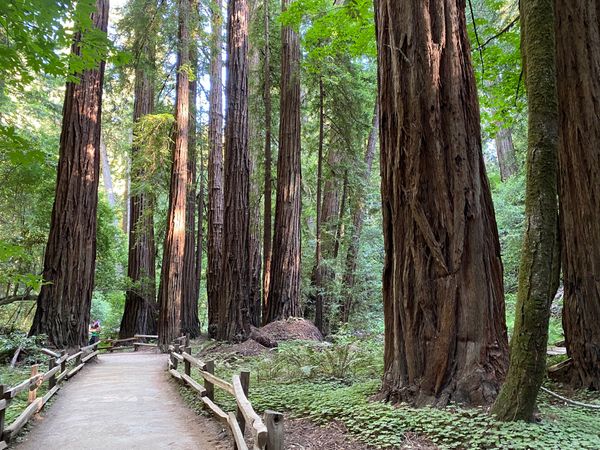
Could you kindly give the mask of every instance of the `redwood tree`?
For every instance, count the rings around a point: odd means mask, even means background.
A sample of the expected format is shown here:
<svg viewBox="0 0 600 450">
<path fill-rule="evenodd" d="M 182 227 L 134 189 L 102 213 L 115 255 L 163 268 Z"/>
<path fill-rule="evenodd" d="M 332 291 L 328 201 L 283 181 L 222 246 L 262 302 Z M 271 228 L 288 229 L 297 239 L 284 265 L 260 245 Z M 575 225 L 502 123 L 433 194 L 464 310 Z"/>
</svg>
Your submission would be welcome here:
<svg viewBox="0 0 600 450">
<path fill-rule="evenodd" d="M 94 283 L 96 248 L 96 219 L 98 195 L 102 92 L 105 62 L 101 61 L 96 68 L 85 70 L 77 75 L 78 82 L 70 82 L 66 85 L 55 197 L 44 261 L 43 279 L 46 283 L 41 287 L 37 303 L 37 308 L 30 334 L 46 334 L 51 343 L 60 348 L 80 346 L 87 341 L 91 302 Z M 90 18 L 94 27 L 105 34 L 107 29 L 109 0 L 96 0 L 96 7 Z M 70 52 L 78 57 L 81 53 L 80 43 L 83 37 L 78 32 Z"/>
<path fill-rule="evenodd" d="M 199 293 L 197 289 L 197 272 L 196 265 L 197 261 L 196 230 L 196 166 L 197 160 L 196 137 L 196 101 L 198 66 L 197 45 L 194 38 L 190 43 L 190 65 L 193 78 L 189 83 L 189 112 L 187 178 L 186 223 L 184 263 L 184 291 L 182 307 L 182 332 L 193 338 L 198 337 L 200 333 L 200 327 L 198 315 L 198 299 Z M 192 28 L 194 37 L 197 21 L 197 1 L 193 1 L 191 5 L 193 24 Z"/>
<path fill-rule="evenodd" d="M 188 19 L 190 15 L 190 0 L 178 0 L 179 32 L 176 93 L 175 130 L 175 137 L 172 153 L 172 162 L 167 223 L 163 254 L 159 296 L 160 313 L 158 326 L 159 342 L 160 347 L 164 350 L 181 331 L 181 311 L 184 294 L 184 265 L 186 222 L 188 143 L 189 105 L 189 79 L 187 70 L 180 70 L 189 64 L 189 30 Z"/>
<path fill-rule="evenodd" d="M 271 168 L 272 164 L 271 135 L 272 108 L 271 93 L 270 43 L 269 24 L 270 19 L 269 8 L 269 0 L 263 2 L 264 14 L 264 40 L 263 73 L 264 128 L 264 180 L 263 243 L 263 260 L 262 315 L 266 317 L 266 310 L 270 281 L 272 250 L 272 176 Z"/>
<path fill-rule="evenodd" d="M 528 136 L 527 185 L 525 201 L 526 215 L 526 224 L 519 271 L 519 280 L 514 329 L 511 340 L 510 365 L 506 380 L 493 408 L 492 412 L 501 420 L 532 420 L 537 395 L 546 373 L 546 358 L 550 307 L 558 286 L 559 276 L 559 255 L 557 189 L 558 114 L 557 103 L 554 23 L 554 0 L 521 0 L 520 7 L 522 46 L 528 102 Z"/>
<path fill-rule="evenodd" d="M 221 0 L 214 0 L 211 4 L 211 25 L 212 29 L 211 40 L 209 111 L 208 138 L 209 142 L 208 171 L 208 206 L 207 229 L 207 270 L 206 277 L 208 304 L 208 335 L 215 338 L 218 327 L 218 306 L 220 287 L 220 278 L 222 263 L 223 225 L 224 202 L 223 193 L 223 153 L 222 58 L 221 54 L 222 38 Z"/>
<path fill-rule="evenodd" d="M 217 335 L 220 340 L 237 341 L 244 340 L 249 333 L 249 285 L 250 279 L 249 242 L 249 193 L 250 183 L 248 141 L 248 9 L 247 0 L 228 0 L 227 76 L 226 93 L 227 102 L 224 163 L 224 190 L 225 204 L 223 246 L 222 277 L 219 301 L 219 326 Z"/>
<path fill-rule="evenodd" d="M 385 337 L 383 395 L 390 401 L 406 401 L 418 404 L 444 404 L 450 401 L 484 404 L 494 400 L 506 371 L 508 346 L 505 322 L 500 249 L 491 196 L 482 155 L 478 99 L 470 55 L 463 0 L 434 0 L 424 3 L 419 0 L 375 0 L 378 55 L 383 226 L 385 255 L 383 278 Z"/>
<path fill-rule="evenodd" d="M 352 227 L 350 239 L 348 246 L 343 278 L 344 298 L 341 308 L 341 322 L 348 323 L 354 300 L 353 291 L 355 283 L 355 274 L 357 266 L 360 241 L 364 219 L 365 209 L 365 193 L 363 188 L 359 188 L 355 196 L 352 215 Z M 379 130 L 379 114 L 377 105 L 376 104 L 373 119 L 373 123 L 371 131 L 369 135 L 364 160 L 365 166 L 363 174 L 363 180 L 366 184 L 370 178 L 377 142 L 377 137 Z"/>
<path fill-rule="evenodd" d="M 128 338 L 138 334 L 152 334 L 156 332 L 157 309 L 156 304 L 155 244 L 153 216 L 154 199 L 152 193 L 139 191 L 135 189 L 130 198 L 129 248 L 127 276 L 133 284 L 126 292 L 125 306 L 119 332 L 120 338 Z M 136 40 L 138 55 L 135 70 L 134 105 L 134 111 L 133 115 L 134 125 L 144 116 L 153 112 L 154 106 L 154 70 L 155 60 L 153 41 L 143 36 L 142 30 L 136 28 Z M 131 181 L 134 186 L 141 180 L 143 168 L 138 165 L 134 165 L 131 175 Z M 139 149 L 137 143 L 132 148 L 132 160 Z M 144 16 L 140 22 L 147 25 L 152 18 Z M 147 14 L 146 10 L 142 10 L 143 15 Z"/>
<path fill-rule="evenodd" d="M 567 350 L 573 362 L 571 368 L 572 380 L 575 385 L 600 390 L 600 229 L 598 225 L 600 218 L 600 128 L 597 115 L 600 108 L 600 53 L 589 44 L 600 40 L 600 0 L 571 0 L 567 1 L 556 1 L 556 28 L 558 97 L 559 113 L 559 186 L 564 290 L 563 325 Z"/>
<path fill-rule="evenodd" d="M 283 26 L 281 30 L 280 128 L 279 133 L 279 149 L 277 169 L 277 187 L 275 220 L 274 225 L 272 256 L 270 271 L 271 278 L 263 323 L 300 315 L 299 299 L 300 291 L 300 261 L 301 257 L 300 236 L 301 185 L 300 96 L 300 51 L 298 35 L 290 26 Z M 282 0 L 282 8 L 285 12 L 290 0 Z"/>
</svg>

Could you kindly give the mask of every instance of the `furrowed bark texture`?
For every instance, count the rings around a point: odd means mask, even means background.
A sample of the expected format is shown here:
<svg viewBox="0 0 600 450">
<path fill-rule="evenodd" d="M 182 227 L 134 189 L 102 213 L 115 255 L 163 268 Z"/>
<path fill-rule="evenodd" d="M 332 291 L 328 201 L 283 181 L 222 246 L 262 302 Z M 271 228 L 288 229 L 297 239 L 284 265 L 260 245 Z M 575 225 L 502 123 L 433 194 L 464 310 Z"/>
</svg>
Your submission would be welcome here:
<svg viewBox="0 0 600 450">
<path fill-rule="evenodd" d="M 344 301 L 341 308 L 341 321 L 346 324 L 349 320 L 354 301 L 353 290 L 355 283 L 355 275 L 358 263 L 358 255 L 365 212 L 365 195 L 364 188 L 361 187 L 356 195 L 356 199 L 353 206 L 352 221 L 352 230 L 350 240 L 348 247 L 343 279 L 344 291 Z M 377 145 L 377 136 L 379 132 L 379 114 L 377 105 L 376 104 L 373 119 L 373 125 L 369 135 L 364 159 L 365 167 L 363 175 L 363 181 L 366 185 L 371 176 L 372 165 L 374 158 Z"/>
<path fill-rule="evenodd" d="M 600 218 L 600 127 L 598 121 L 600 106 L 600 54 L 592 44 L 600 43 L 600 0 L 572 0 L 568 1 L 556 1 L 557 63 L 558 96 L 560 125 L 559 130 L 559 188 L 564 289 L 563 325 L 568 354 L 573 360 L 571 373 L 573 385 L 600 390 L 600 229 L 598 225 Z"/>
<path fill-rule="evenodd" d="M 186 70 L 177 70 L 175 125 L 175 141 L 173 147 L 168 216 L 163 255 L 159 295 L 160 310 L 158 327 L 159 345 L 165 351 L 171 341 L 181 333 L 181 313 L 184 294 L 184 263 L 186 228 L 187 175 L 188 153 L 189 105 L 189 78 Z M 188 18 L 190 14 L 190 0 L 178 0 L 179 18 L 179 35 L 178 68 L 184 67 L 189 64 L 189 31 Z"/>
<path fill-rule="evenodd" d="M 200 327 L 198 315 L 198 300 L 196 260 L 196 168 L 197 161 L 196 140 L 196 101 L 198 66 L 197 48 L 195 41 L 190 45 L 190 61 L 191 69 L 194 75 L 194 80 L 189 82 L 189 126 L 188 149 L 187 176 L 186 223 L 184 265 L 184 293 L 182 307 L 182 333 L 187 334 L 192 338 L 198 337 L 200 333 Z M 197 9 L 197 1 L 192 1 L 192 17 L 196 21 L 198 17 L 196 13 Z"/>
<path fill-rule="evenodd" d="M 492 412 L 501 420 L 531 420 L 534 412 L 536 398 L 546 372 L 546 358 L 550 309 L 559 281 L 559 257 L 557 185 L 558 114 L 557 105 L 554 24 L 554 0 L 521 0 L 520 11 L 522 36 L 521 41 L 525 71 L 525 80 L 528 98 L 528 143 L 526 205 L 526 216 L 527 224 L 522 248 L 514 330 L 511 341 L 510 366 L 506 380 L 493 408 Z"/>
<path fill-rule="evenodd" d="M 300 51 L 298 35 L 290 27 L 284 26 L 281 31 L 281 68 L 279 149 L 277 171 L 277 187 L 271 270 L 271 279 L 265 316 L 262 320 L 264 324 L 277 320 L 300 315 L 299 299 L 300 291 L 300 265 L 301 253 L 300 230 L 301 191 L 300 92 Z M 283 0 L 282 6 L 283 11 L 290 4 L 289 0 Z"/>
<path fill-rule="evenodd" d="M 209 105 L 209 120 L 208 133 L 209 145 L 208 168 L 208 202 L 207 235 L 207 271 L 206 276 L 208 305 L 208 335 L 213 338 L 217 336 L 219 306 L 220 278 L 222 262 L 224 198 L 223 193 L 223 146 L 222 61 L 221 51 L 222 41 L 222 29 L 221 0 L 215 0 L 211 5 L 211 25 L 212 29 L 211 40 L 210 82 Z"/>
<path fill-rule="evenodd" d="M 272 110 L 271 91 L 270 49 L 269 22 L 270 18 L 269 9 L 269 1 L 263 2 L 264 16 L 264 36 L 263 83 L 264 119 L 264 131 L 265 135 L 264 148 L 264 208 L 263 219 L 264 223 L 263 230 L 263 268 L 262 317 L 266 316 L 267 303 L 270 281 L 270 273 L 272 254 L 272 162 L 271 135 Z"/>
<path fill-rule="evenodd" d="M 155 245 L 153 216 L 154 202 L 153 196 L 149 191 L 131 194 L 130 201 L 131 219 L 129 229 L 128 269 L 127 274 L 134 287 L 127 290 L 124 311 L 119 332 L 120 339 L 132 337 L 136 334 L 155 334 L 157 327 L 156 280 L 155 257 L 156 250 Z M 144 54 L 135 70 L 134 107 L 134 124 L 138 122 L 142 117 L 153 112 L 154 108 L 154 82 L 151 68 L 154 64 L 154 51 L 150 48 L 145 48 L 141 50 Z M 134 167 L 131 176 L 133 185 L 139 182 L 142 175 L 140 167 Z M 140 149 L 133 145 L 131 154 L 135 155 Z"/>
<path fill-rule="evenodd" d="M 222 280 L 219 302 L 219 327 L 217 335 L 220 340 L 235 341 L 243 341 L 249 335 L 249 282 L 250 272 L 249 249 L 249 190 L 248 113 L 248 5 L 246 0 L 229 0 L 228 4 L 227 75 L 226 93 L 227 103 L 224 164 L 224 191 L 225 201 Z"/>
<path fill-rule="evenodd" d="M 419 0 L 376 0 L 378 58 L 383 226 L 385 254 L 383 281 L 385 332 L 385 371 L 382 394 L 389 400 L 442 405 L 450 401 L 484 405 L 495 398 L 507 367 L 507 335 L 505 325 L 500 249 L 491 196 L 482 156 L 479 113 L 475 81 L 471 64 L 463 0 L 433 0 L 425 4 Z"/>
<path fill-rule="evenodd" d="M 43 278 L 46 283 L 41 288 L 37 303 L 37 308 L 30 334 L 46 334 L 50 342 L 59 348 L 74 347 L 84 344 L 87 340 L 95 268 L 96 246 L 96 219 L 99 175 L 99 151 L 101 128 L 102 89 L 105 63 L 101 62 L 97 68 L 79 74 L 79 83 L 67 83 L 65 95 L 56 188 L 49 235 L 45 253 Z M 96 0 L 96 9 L 91 16 L 94 27 L 106 33 L 107 28 L 109 5 L 108 0 Z M 71 49 L 72 54 L 79 54 L 80 50 L 78 46 L 81 36 L 77 35 Z"/>
<path fill-rule="evenodd" d="M 513 141 L 512 138 L 512 128 L 500 128 L 497 133 L 495 139 L 496 151 L 500 170 L 501 180 L 505 181 L 513 175 L 517 173 L 518 169 Z"/>
</svg>

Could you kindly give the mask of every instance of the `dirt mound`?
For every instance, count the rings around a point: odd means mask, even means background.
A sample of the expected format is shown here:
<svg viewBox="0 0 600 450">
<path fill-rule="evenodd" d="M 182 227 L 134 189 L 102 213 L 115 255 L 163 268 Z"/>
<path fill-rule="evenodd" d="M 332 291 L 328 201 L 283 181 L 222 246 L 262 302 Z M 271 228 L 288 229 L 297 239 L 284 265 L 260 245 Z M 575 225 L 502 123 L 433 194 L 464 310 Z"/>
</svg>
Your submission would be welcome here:
<svg viewBox="0 0 600 450">
<path fill-rule="evenodd" d="M 292 340 L 296 340 L 323 341 L 323 336 L 316 326 L 310 321 L 300 318 L 290 318 L 286 320 L 275 321 L 257 330 L 261 335 L 270 340 L 276 342 Z"/>
</svg>

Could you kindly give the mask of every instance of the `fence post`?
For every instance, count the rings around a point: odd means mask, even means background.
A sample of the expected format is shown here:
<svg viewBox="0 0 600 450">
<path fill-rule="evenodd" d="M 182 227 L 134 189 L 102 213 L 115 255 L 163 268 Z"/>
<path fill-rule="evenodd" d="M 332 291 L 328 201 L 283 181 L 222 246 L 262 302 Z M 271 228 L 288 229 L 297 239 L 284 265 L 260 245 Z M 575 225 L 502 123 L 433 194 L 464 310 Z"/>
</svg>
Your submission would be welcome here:
<svg viewBox="0 0 600 450">
<path fill-rule="evenodd" d="M 66 369 L 66 360 L 62 360 L 61 365 L 61 373 L 63 373 Z M 61 353 L 61 360 L 66 354 L 66 350 L 61 350 L 60 355 Z"/>
<path fill-rule="evenodd" d="M 79 366 L 81 363 L 82 355 L 80 354 L 76 357 L 75 362 L 75 367 Z M 78 353 L 82 352 L 82 350 L 80 347 L 80 351 Z"/>
<path fill-rule="evenodd" d="M 174 370 L 178 370 L 178 362 L 179 362 L 177 358 L 173 357 L 173 366 Z M 174 353 L 180 353 L 179 349 L 179 345 L 177 344 L 175 344 L 174 347 Z"/>
<path fill-rule="evenodd" d="M 56 386 L 56 375 L 52 375 L 49 379 L 49 389 L 51 389 Z M 48 369 L 49 371 L 56 367 L 56 361 L 54 358 L 50 358 L 48 362 Z"/>
<path fill-rule="evenodd" d="M 241 384 L 244 394 L 248 397 L 249 386 L 250 376 L 250 372 L 246 371 L 240 371 L 240 380 Z M 245 432 L 245 419 L 243 415 L 242 411 L 238 406 L 236 416 L 243 435 Z"/>
<path fill-rule="evenodd" d="M 206 397 L 212 401 L 214 401 L 214 387 L 213 383 L 209 382 L 208 380 L 204 380 L 204 384 L 206 391 Z M 204 369 L 207 372 L 214 375 L 214 372 L 215 364 L 213 360 L 209 360 L 211 361 L 206 361 Z"/>
<path fill-rule="evenodd" d="M 37 383 L 33 385 L 32 384 L 28 394 L 28 404 L 31 404 L 37 397 Z M 31 367 L 31 377 L 32 377 L 39 374 L 38 373 L 39 366 L 36 364 Z"/>
<path fill-rule="evenodd" d="M 270 410 L 266 410 L 263 417 L 264 422 L 267 429 L 267 443 L 266 450 L 283 450 L 284 446 L 284 430 L 283 415 L 282 413 Z"/>
<path fill-rule="evenodd" d="M 4 406 L 6 407 L 0 409 L 0 441 L 4 440 L 3 439 L 4 428 L 5 422 L 5 412 L 6 408 L 8 405 L 8 400 L 7 402 L 7 406 Z M 6 387 L 4 384 L 0 384 L 0 400 L 4 399 L 4 393 L 6 389 Z"/>
<path fill-rule="evenodd" d="M 186 375 L 190 376 L 191 374 L 191 364 L 186 358 L 184 361 L 184 371 Z M 184 352 L 190 355 L 191 355 L 191 348 L 192 347 L 188 346 L 186 348 L 185 346 Z"/>
</svg>

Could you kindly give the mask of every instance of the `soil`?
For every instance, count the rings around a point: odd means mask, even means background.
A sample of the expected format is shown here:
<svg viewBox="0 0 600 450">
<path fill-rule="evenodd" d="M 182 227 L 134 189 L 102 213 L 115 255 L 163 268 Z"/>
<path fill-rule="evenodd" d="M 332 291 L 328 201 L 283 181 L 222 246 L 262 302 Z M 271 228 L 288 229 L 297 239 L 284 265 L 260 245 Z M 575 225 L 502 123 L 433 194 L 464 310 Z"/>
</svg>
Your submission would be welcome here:
<svg viewBox="0 0 600 450">
<path fill-rule="evenodd" d="M 307 320 L 300 318 L 288 318 L 290 319 L 273 322 L 261 328 L 252 328 L 251 338 L 241 343 L 233 344 L 215 343 L 203 349 L 199 354 L 200 357 L 216 353 L 221 354 L 234 354 L 242 356 L 257 356 L 270 351 L 277 346 L 277 343 L 292 340 L 301 340 L 323 342 L 323 336 L 313 323 Z M 264 342 L 269 346 L 263 345 Z"/>
<path fill-rule="evenodd" d="M 336 422 L 332 422 L 324 426 L 319 426 L 305 419 L 294 419 L 285 421 L 285 433 L 286 439 L 285 450 L 374 450 L 377 448 L 358 441 L 348 434 L 343 424 Z M 400 447 L 393 447 L 392 450 L 436 450 L 438 447 L 423 437 L 412 433 L 405 433 L 405 443 Z"/>
<path fill-rule="evenodd" d="M 292 340 L 306 340 L 322 342 L 323 340 L 323 336 L 316 326 L 310 321 L 300 318 L 290 318 L 286 320 L 274 321 L 263 327 L 258 329 L 261 334 L 276 342 Z"/>
</svg>

